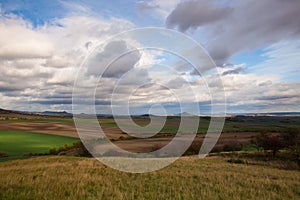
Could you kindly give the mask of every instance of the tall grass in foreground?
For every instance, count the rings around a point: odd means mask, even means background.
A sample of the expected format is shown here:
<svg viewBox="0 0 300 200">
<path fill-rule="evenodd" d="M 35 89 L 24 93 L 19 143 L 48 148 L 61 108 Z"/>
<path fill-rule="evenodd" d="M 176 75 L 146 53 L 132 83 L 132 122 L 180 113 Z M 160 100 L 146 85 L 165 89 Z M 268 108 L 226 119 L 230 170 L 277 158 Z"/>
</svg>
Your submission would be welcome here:
<svg viewBox="0 0 300 200">
<path fill-rule="evenodd" d="M 221 158 L 208 158 L 200 160 L 196 157 L 185 157 L 180 159 L 170 166 L 162 170 L 150 173 L 142 174 L 132 174 L 120 172 L 109 168 L 101 164 L 93 158 L 59 157 L 40 157 L 26 160 L 18 160 L 0 163 L 0 199 L 273 199 L 300 199 L 300 172 L 276 169 L 272 167 L 229 163 Z"/>
</svg>

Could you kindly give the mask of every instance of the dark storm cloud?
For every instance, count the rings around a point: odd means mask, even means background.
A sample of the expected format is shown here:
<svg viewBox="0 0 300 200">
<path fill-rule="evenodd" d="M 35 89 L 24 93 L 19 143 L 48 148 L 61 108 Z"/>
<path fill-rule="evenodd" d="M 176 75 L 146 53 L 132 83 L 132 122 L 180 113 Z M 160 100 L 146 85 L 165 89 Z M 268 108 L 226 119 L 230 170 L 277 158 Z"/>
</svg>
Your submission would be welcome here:
<svg viewBox="0 0 300 200">
<path fill-rule="evenodd" d="M 1 82 L 0 85 L 0 93 L 6 93 L 11 92 L 22 91 L 23 89 L 24 88 L 19 86 L 13 85 L 1 85 Z"/>
<path fill-rule="evenodd" d="M 238 74 L 245 71 L 245 69 L 241 67 L 236 68 L 231 70 L 226 71 L 223 73 L 222 74 L 223 76 L 233 74 Z"/>
<path fill-rule="evenodd" d="M 59 99 L 64 98 L 71 99 L 72 98 L 72 94 L 64 95 L 57 94 L 53 95 L 47 95 L 43 98 L 48 99 Z"/>
<path fill-rule="evenodd" d="M 275 112 L 273 111 L 277 109 L 282 110 L 280 108 L 288 106 L 292 108 L 297 108 L 300 102 L 299 100 L 298 102 L 294 103 L 281 103 L 271 104 L 267 102 L 254 103 L 250 104 L 246 103 L 242 105 L 227 105 L 231 107 L 230 108 L 231 112 L 236 112 L 245 111 L 247 114 L 248 112 L 251 113 L 254 109 L 254 113 L 262 113 L 266 112 L 267 109 L 268 113 L 271 109 L 271 112 Z"/>
<path fill-rule="evenodd" d="M 67 105 L 72 104 L 72 99 L 63 99 L 59 100 L 41 100 L 31 101 L 29 102 L 35 104 L 48 105 L 58 105 L 56 104 L 63 105 Z M 99 105 L 111 105 L 111 102 L 109 101 L 96 100 L 95 102 L 87 101 L 82 100 L 82 102 L 78 102 L 76 103 L 81 103 L 83 105 L 88 105 L 92 103 L 92 104 Z"/>
<path fill-rule="evenodd" d="M 172 27 L 177 26 L 180 31 L 185 31 L 191 28 L 196 28 L 210 23 L 219 20 L 225 16 L 229 15 L 232 11 L 232 9 L 227 7 L 224 8 L 218 7 L 214 5 L 210 2 L 206 0 L 195 0 L 191 1 L 186 1 L 178 4 L 177 6 L 167 18 L 167 26 Z"/>
<path fill-rule="evenodd" d="M 188 82 L 184 79 L 180 77 L 177 77 L 173 79 L 168 82 L 167 82 L 166 86 L 168 87 L 166 88 L 173 89 L 177 89 L 181 88 L 186 84 L 188 84 Z"/>
<path fill-rule="evenodd" d="M 174 65 L 173 63 L 174 69 L 175 69 L 180 72 L 185 72 L 190 71 L 194 69 L 193 65 L 184 60 L 178 60 L 177 63 L 176 61 Z"/>
<path fill-rule="evenodd" d="M 278 100 L 295 98 L 299 98 L 299 96 L 297 95 L 271 95 L 273 96 L 268 96 L 258 97 L 257 100 L 266 100 L 271 101 Z"/>
<path fill-rule="evenodd" d="M 177 26 L 179 30 L 184 31 L 209 25 L 209 32 L 211 40 L 208 44 L 208 49 L 211 55 L 217 64 L 221 65 L 227 61 L 234 54 L 244 50 L 252 50 L 264 47 L 282 40 L 289 39 L 300 36 L 300 0 L 265 0 L 261 1 L 251 0 L 235 1 L 230 8 L 214 4 L 218 1 L 200 1 L 186 1 L 180 4 L 171 12 L 166 21 L 167 25 L 173 27 Z"/>
<path fill-rule="evenodd" d="M 102 77 L 113 78 L 118 78 L 128 71 L 134 67 L 134 66 L 139 60 L 141 56 L 139 52 L 132 49 L 128 47 L 125 41 L 112 41 L 106 45 L 103 51 L 98 53 L 91 58 L 88 64 L 88 68 L 87 75 L 91 75 L 98 76 L 102 73 Z"/>
<path fill-rule="evenodd" d="M 72 104 L 72 100 L 38 100 L 34 101 L 30 101 L 30 103 L 36 104 L 49 105 L 64 104 Z"/>
<path fill-rule="evenodd" d="M 150 82 L 151 81 L 151 77 L 150 79 L 148 71 L 147 69 L 141 69 L 137 68 L 137 69 L 132 70 L 125 75 L 120 78 L 122 79 L 119 79 L 119 85 L 128 86 L 132 85 L 133 86 L 146 84 Z"/>
<path fill-rule="evenodd" d="M 22 92 L 27 89 L 33 89 L 39 86 L 40 82 L 45 79 L 54 76 L 50 73 L 42 72 L 36 72 L 32 71 L 28 74 L 25 70 L 23 74 L 22 72 L 24 71 L 18 70 L 14 70 L 10 71 L 8 70 L 4 70 L 1 75 L 2 75 L 0 81 L 0 93 L 7 94 L 5 93 L 11 92 L 15 92 L 17 91 Z M 15 95 L 17 96 L 21 95 L 20 94 L 20 92 L 19 95 Z"/>
<path fill-rule="evenodd" d="M 258 85 L 258 86 L 263 87 L 267 86 L 272 85 L 273 82 L 270 80 L 263 82 Z"/>
</svg>

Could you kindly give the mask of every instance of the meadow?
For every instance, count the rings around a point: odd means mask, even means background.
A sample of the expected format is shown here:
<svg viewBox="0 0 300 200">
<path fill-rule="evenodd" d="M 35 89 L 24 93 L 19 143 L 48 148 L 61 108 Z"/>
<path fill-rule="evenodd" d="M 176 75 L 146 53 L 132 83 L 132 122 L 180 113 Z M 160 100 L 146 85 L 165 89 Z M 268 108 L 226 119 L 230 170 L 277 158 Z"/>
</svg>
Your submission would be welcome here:
<svg viewBox="0 0 300 200">
<path fill-rule="evenodd" d="M 210 157 L 203 159 L 199 159 L 196 157 L 182 157 L 171 165 L 159 171 L 143 174 L 133 174 L 116 171 L 103 165 L 93 158 L 64 157 L 50 157 L 47 156 L 29 159 L 9 161 L 0 163 L 0 199 L 102 199 L 210 199 L 268 199 L 272 200 L 279 199 L 289 199 L 291 200 L 300 198 L 300 171 L 285 170 L 274 168 L 270 166 L 264 166 L 229 163 L 226 159 L 218 157 Z"/>
<path fill-rule="evenodd" d="M 2 130 L 0 132 L 0 152 L 5 153 L 11 157 L 21 157 L 25 154 L 34 153 L 45 153 L 49 151 L 49 149 L 62 146 L 66 144 L 70 145 L 71 144 L 79 140 L 78 138 L 74 138 L 70 137 L 56 135 L 44 134 L 33 132 L 16 131 L 10 130 L 6 131 Z"/>
</svg>

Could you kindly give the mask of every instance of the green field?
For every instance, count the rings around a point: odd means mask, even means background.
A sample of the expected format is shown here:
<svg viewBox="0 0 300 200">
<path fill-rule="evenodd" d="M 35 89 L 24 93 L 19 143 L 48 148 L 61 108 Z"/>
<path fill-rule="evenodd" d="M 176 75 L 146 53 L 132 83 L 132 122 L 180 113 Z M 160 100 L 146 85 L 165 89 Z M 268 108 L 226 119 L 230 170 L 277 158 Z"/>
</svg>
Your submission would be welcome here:
<svg viewBox="0 0 300 200">
<path fill-rule="evenodd" d="M 71 144 L 75 142 L 79 141 L 79 139 L 70 137 L 60 136 L 47 134 L 35 133 L 31 132 L 13 131 L 0 131 L 0 152 L 8 154 L 10 156 L 22 156 L 29 153 L 43 153 L 47 152 L 51 148 L 56 148 L 64 145 L 65 144 Z"/>
<path fill-rule="evenodd" d="M 258 199 L 262 200 L 267 199 L 273 200 L 278 199 L 289 199 L 291 200 L 300 198 L 300 171 L 284 170 L 268 166 L 229 163 L 227 160 L 219 157 L 210 157 L 203 159 L 198 159 L 198 157 L 183 157 L 171 165 L 161 170 L 149 173 L 141 174 L 132 174 L 117 171 L 103 165 L 98 161 L 92 158 L 66 157 L 62 156 L 56 157 L 51 157 L 46 156 L 29 159 L 9 161 L 0 163 L 0 199 L 93 199 L 180 199 L 228 199 L 232 200 L 247 199 Z"/>
</svg>

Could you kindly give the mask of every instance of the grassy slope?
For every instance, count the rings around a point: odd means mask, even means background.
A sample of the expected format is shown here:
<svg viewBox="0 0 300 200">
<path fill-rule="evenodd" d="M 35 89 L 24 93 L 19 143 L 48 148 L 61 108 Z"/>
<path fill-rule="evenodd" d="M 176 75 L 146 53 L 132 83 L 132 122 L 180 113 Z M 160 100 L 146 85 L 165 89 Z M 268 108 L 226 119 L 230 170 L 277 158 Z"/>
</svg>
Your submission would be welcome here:
<svg viewBox="0 0 300 200">
<path fill-rule="evenodd" d="M 18 160 L 0 163 L 0 199 L 273 199 L 300 199 L 300 171 L 294 171 L 282 170 L 264 166 L 237 164 L 230 164 L 220 158 L 209 158 L 200 160 L 195 157 L 187 157 L 181 158 L 170 166 L 160 171 L 144 174 L 130 174 L 117 171 L 104 166 L 97 161 L 91 158 L 59 157 L 41 157 L 25 160 Z"/>
<path fill-rule="evenodd" d="M 10 156 L 21 156 L 27 153 L 43 153 L 47 152 L 50 148 L 63 146 L 65 144 L 71 144 L 79 140 L 78 138 L 67 137 L 63 136 L 52 135 L 37 133 L 17 131 L 0 131 L 0 152 L 4 152 L 8 154 Z"/>
</svg>

